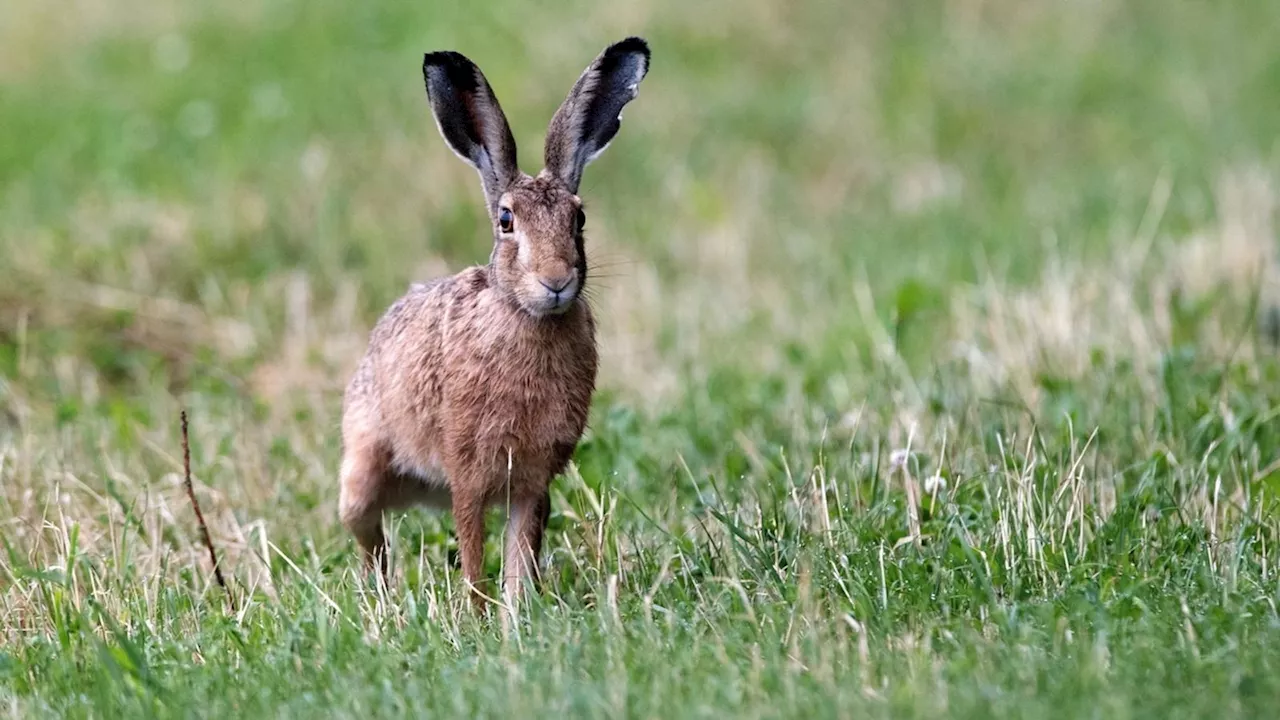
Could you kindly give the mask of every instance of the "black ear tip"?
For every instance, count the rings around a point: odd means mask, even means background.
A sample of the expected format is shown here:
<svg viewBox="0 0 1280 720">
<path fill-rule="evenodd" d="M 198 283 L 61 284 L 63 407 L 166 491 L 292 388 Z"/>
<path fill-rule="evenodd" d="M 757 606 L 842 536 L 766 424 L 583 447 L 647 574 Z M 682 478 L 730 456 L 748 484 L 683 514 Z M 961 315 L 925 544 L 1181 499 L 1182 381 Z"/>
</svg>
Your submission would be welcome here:
<svg viewBox="0 0 1280 720">
<path fill-rule="evenodd" d="M 460 53 L 456 53 L 452 50 L 436 50 L 435 53 L 427 53 L 422 56 L 422 69 L 431 68 L 453 68 L 464 67 L 471 64 L 471 60 L 467 60 L 466 56 Z"/>
<path fill-rule="evenodd" d="M 477 69 L 473 62 L 460 53 L 453 51 L 436 51 L 423 54 L 423 69 L 424 79 L 430 84 L 434 73 L 443 73 L 445 79 L 460 90 L 473 90 L 477 84 L 476 78 Z"/>
<path fill-rule="evenodd" d="M 637 36 L 630 36 L 610 46 L 606 49 L 605 54 L 609 56 L 616 56 L 626 54 L 641 54 L 645 59 L 647 65 L 651 55 L 650 49 L 646 40 Z"/>
</svg>

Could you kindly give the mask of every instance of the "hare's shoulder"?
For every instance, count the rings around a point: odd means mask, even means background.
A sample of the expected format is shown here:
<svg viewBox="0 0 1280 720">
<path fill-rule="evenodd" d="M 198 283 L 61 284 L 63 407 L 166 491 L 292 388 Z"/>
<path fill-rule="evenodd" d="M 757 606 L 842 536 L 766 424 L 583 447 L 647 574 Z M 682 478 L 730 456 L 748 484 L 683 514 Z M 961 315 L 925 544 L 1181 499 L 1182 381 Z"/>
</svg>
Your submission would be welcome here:
<svg viewBox="0 0 1280 720">
<path fill-rule="evenodd" d="M 450 308 L 457 309 L 474 303 L 476 296 L 488 288 L 488 276 L 483 267 L 472 267 L 454 275 L 440 277 L 424 282 L 412 284 L 405 293 L 386 310 L 375 326 L 371 340 L 378 342 L 390 341 L 425 325 L 430 326 L 439 322 Z"/>
</svg>

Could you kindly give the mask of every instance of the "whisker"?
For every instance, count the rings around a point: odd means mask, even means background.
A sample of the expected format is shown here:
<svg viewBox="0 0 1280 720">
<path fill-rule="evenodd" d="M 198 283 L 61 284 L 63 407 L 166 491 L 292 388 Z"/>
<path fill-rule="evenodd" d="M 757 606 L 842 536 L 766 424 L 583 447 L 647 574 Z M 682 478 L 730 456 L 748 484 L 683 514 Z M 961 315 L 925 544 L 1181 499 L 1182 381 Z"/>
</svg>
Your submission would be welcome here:
<svg viewBox="0 0 1280 720">
<path fill-rule="evenodd" d="M 637 263 L 600 263 L 598 264 L 588 263 L 588 270 L 592 272 L 602 270 L 611 270 L 624 269 L 629 270 L 636 267 Z"/>
<path fill-rule="evenodd" d="M 614 261 L 620 261 L 633 262 L 637 259 L 631 255 L 598 251 L 592 254 L 595 260 L 604 259 Z"/>
<path fill-rule="evenodd" d="M 595 276 L 633 276 L 636 274 L 625 268 L 619 268 L 610 266 L 604 267 L 588 267 L 588 274 Z"/>
<path fill-rule="evenodd" d="M 589 262 L 604 262 L 608 264 L 633 264 L 637 263 L 637 259 L 627 254 L 610 252 L 595 251 L 597 252 L 589 252 Z"/>
</svg>

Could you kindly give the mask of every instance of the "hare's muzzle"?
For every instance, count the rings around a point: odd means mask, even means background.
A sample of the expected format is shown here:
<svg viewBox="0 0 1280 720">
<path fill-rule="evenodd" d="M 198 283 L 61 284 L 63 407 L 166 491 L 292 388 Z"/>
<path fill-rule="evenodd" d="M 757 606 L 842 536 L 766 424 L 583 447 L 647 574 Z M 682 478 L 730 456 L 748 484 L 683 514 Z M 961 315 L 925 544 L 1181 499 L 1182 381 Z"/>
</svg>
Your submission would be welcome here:
<svg viewBox="0 0 1280 720">
<path fill-rule="evenodd" d="M 578 295 L 579 285 L 578 273 L 575 268 L 569 274 L 547 277 L 538 275 L 537 280 L 543 293 L 542 302 L 544 312 L 555 314 L 561 313 L 567 310 Z"/>
</svg>

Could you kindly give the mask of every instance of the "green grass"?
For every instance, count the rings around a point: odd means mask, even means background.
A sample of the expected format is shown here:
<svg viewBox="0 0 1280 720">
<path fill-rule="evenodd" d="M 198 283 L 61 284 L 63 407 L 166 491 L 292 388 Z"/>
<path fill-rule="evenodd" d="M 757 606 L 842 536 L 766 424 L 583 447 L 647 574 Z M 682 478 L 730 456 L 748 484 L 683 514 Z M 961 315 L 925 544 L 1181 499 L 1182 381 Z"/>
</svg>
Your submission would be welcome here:
<svg viewBox="0 0 1280 720">
<path fill-rule="evenodd" d="M 1279 703 L 1280 371 L 1275 217 L 1280 188 L 1274 101 L 1280 91 L 1280 4 L 1135 2 L 703 3 L 644 0 L 608 9 L 579 1 L 544 10 L 506 1 L 460 11 L 453 4 L 82 2 L 69 12 L 30 0 L 0 10 L 0 708 L 11 717 L 281 716 L 992 717 L 1267 717 Z M 397 583 L 384 593 L 361 582 L 357 553 L 335 519 L 341 390 L 379 313 L 411 283 L 488 257 L 478 182 L 438 139 L 420 87 L 421 52 L 447 47 L 465 52 L 485 70 L 513 123 L 527 170 L 535 170 L 544 126 L 579 71 L 604 44 L 631 33 L 651 40 L 654 64 L 618 138 L 584 178 L 603 370 L 590 430 L 554 491 L 545 590 L 510 625 L 466 613 L 448 519 L 422 510 L 393 518 Z M 196 488 L 238 605 L 227 610 L 181 484 L 178 412 L 190 410 Z M 487 572 L 500 571 L 496 514 Z"/>
</svg>

